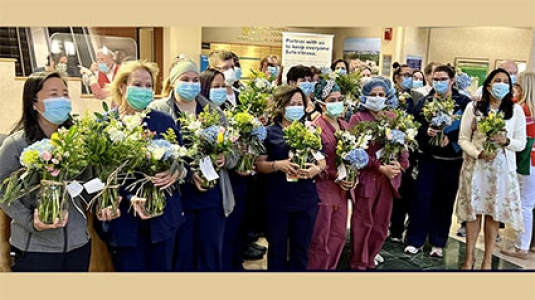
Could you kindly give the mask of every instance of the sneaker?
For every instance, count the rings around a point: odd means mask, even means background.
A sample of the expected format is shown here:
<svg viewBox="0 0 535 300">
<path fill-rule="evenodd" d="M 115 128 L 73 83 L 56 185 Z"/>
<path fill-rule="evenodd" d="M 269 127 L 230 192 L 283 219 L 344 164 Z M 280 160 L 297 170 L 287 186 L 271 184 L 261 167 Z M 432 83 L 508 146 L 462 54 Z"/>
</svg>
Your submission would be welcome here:
<svg viewBox="0 0 535 300">
<path fill-rule="evenodd" d="M 401 243 L 403 242 L 402 239 L 403 238 L 393 237 L 391 235 L 390 240 L 392 242 L 397 243 Z"/>
<path fill-rule="evenodd" d="M 527 259 L 529 251 L 527 251 L 525 252 L 517 248 L 513 248 L 511 249 L 503 249 L 502 248 L 501 253 L 509 256 L 523 259 Z"/>
<path fill-rule="evenodd" d="M 462 228 L 461 226 L 457 232 L 457 236 L 462 237 L 466 237 L 466 227 L 462 226 Z"/>
<path fill-rule="evenodd" d="M 378 266 L 379 264 L 384 263 L 384 258 L 379 254 L 377 254 L 374 259 L 374 262 L 375 266 Z"/>
<path fill-rule="evenodd" d="M 437 257 L 442 258 L 443 256 L 443 248 L 439 247 L 435 247 L 433 246 L 429 254 L 432 257 Z"/>
<path fill-rule="evenodd" d="M 418 253 L 421 249 L 422 248 L 417 248 L 413 246 L 410 245 L 408 246 L 404 249 L 404 253 L 409 254 L 413 254 L 413 255 Z"/>
</svg>

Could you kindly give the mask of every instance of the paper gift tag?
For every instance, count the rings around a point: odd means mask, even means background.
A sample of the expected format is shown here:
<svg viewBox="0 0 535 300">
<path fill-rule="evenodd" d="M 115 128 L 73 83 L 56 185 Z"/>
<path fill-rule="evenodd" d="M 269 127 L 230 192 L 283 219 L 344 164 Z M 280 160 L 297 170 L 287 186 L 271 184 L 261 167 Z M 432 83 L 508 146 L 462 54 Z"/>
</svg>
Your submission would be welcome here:
<svg viewBox="0 0 535 300">
<path fill-rule="evenodd" d="M 81 184 L 75 181 L 73 182 L 71 182 L 67 187 L 68 191 L 72 198 L 75 198 L 81 194 L 84 188 Z"/>
<path fill-rule="evenodd" d="M 323 154 L 321 152 L 317 151 L 312 151 L 313 156 L 315 160 L 320 161 L 318 160 L 323 160 L 325 158 Z"/>
<path fill-rule="evenodd" d="M 344 164 L 342 164 L 337 168 L 338 172 L 338 176 L 336 180 L 336 181 L 340 181 L 346 178 L 347 174 L 347 171 Z"/>
<path fill-rule="evenodd" d="M 89 194 L 92 194 L 100 191 L 104 189 L 105 188 L 105 184 L 98 178 L 96 178 L 89 181 L 84 184 L 84 187 Z"/>
<path fill-rule="evenodd" d="M 384 149 L 384 148 L 381 149 L 376 152 L 376 158 L 377 160 L 381 159 L 384 155 L 385 150 Z"/>
<path fill-rule="evenodd" d="M 199 166 L 202 173 L 205 178 L 209 181 L 215 180 L 219 178 L 219 176 L 215 170 L 211 159 L 208 155 L 201 160 L 201 161 Z"/>
</svg>

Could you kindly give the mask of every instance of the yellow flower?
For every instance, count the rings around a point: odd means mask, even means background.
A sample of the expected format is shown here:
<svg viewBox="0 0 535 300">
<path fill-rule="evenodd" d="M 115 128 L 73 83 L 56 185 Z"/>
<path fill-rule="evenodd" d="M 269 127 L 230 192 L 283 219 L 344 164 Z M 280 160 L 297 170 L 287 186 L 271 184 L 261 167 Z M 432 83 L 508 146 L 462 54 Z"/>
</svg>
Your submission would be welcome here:
<svg viewBox="0 0 535 300">
<path fill-rule="evenodd" d="M 220 132 L 218 135 L 218 138 L 217 139 L 219 144 L 222 144 L 224 141 L 224 133 Z"/>
<path fill-rule="evenodd" d="M 26 166 L 29 166 L 38 162 L 39 161 L 39 157 L 38 150 L 28 150 L 30 151 L 25 151 L 22 155 L 21 159 L 22 163 Z"/>
<path fill-rule="evenodd" d="M 58 144 L 59 138 L 59 134 L 56 132 L 54 132 L 51 136 L 50 140 L 51 140 L 52 145 L 56 147 L 60 144 Z"/>
</svg>

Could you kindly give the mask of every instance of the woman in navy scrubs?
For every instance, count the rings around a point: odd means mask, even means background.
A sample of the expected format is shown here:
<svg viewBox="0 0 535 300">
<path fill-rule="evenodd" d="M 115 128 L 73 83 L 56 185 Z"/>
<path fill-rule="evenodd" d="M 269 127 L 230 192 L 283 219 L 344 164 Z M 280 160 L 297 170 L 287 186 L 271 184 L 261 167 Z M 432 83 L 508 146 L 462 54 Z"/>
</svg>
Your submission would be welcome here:
<svg viewBox="0 0 535 300">
<path fill-rule="evenodd" d="M 294 121 L 304 121 L 305 116 L 306 96 L 299 87 L 291 86 L 284 86 L 277 89 L 274 95 L 274 109 L 272 114 L 273 124 L 267 127 L 267 137 L 265 141 L 267 153 L 258 158 L 256 164 L 258 173 L 266 174 L 267 205 L 267 239 L 269 244 L 268 257 L 268 271 L 306 271 L 308 264 L 308 252 L 311 241 L 318 208 L 319 199 L 316 187 L 315 179 L 326 167 L 325 159 L 321 159 L 314 164 L 307 164 L 307 169 L 298 170 L 298 166 L 290 161 L 289 156 L 290 147 L 285 143 L 283 129 L 287 127 Z M 287 182 L 286 174 L 300 177 L 297 182 Z"/>
</svg>

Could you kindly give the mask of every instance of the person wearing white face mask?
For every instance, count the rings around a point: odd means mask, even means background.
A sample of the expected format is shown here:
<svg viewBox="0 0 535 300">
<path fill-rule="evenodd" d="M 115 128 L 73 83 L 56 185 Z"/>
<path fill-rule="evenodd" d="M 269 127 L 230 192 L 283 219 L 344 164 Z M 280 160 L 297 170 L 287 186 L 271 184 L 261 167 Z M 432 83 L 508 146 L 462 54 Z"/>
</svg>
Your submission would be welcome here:
<svg viewBox="0 0 535 300">
<path fill-rule="evenodd" d="M 444 129 L 444 138 L 440 145 L 436 146 L 429 143 L 431 137 L 436 136 L 438 132 L 423 115 L 423 109 L 426 102 L 431 101 L 441 101 L 450 97 L 455 101 L 454 114 L 461 114 L 471 100 L 452 88 L 455 78 L 454 70 L 446 65 L 436 66 L 432 75 L 432 82 L 433 88 L 426 97 L 419 101 L 414 110 L 415 120 L 421 124 L 416 137 L 419 146 L 418 165 L 418 175 L 416 181 L 416 195 L 410 204 L 408 233 L 407 235 L 408 245 L 403 251 L 408 254 L 416 254 L 421 250 L 428 237 L 432 248 L 429 254 L 435 257 L 443 257 L 443 249 L 446 245 L 448 239 L 455 200 L 455 195 L 458 188 L 459 174 L 463 160 L 462 151 L 458 144 L 460 120 L 455 121 L 449 126 Z"/>
<path fill-rule="evenodd" d="M 10 205 L 0 204 L 1 209 L 11 218 L 11 224 L 10 243 L 15 254 L 13 266 L 8 266 L 15 272 L 87 272 L 90 264 L 91 240 L 87 230 L 87 217 L 76 209 L 82 206 L 80 198 L 71 199 L 67 214 L 63 221 L 56 219 L 53 224 L 44 224 L 39 219 L 37 211 L 37 193 L 32 193 L 15 201 Z M 72 106 L 66 82 L 58 72 L 37 72 L 27 78 L 24 84 L 22 100 L 23 111 L 22 116 L 0 148 L 0 178 L 2 182 L 15 171 L 21 168 L 20 157 L 22 150 L 29 145 L 38 141 L 48 138 L 61 127 L 69 128 L 72 124 L 70 117 Z"/>
<path fill-rule="evenodd" d="M 337 180 L 338 176 L 336 161 L 336 154 L 337 140 L 335 136 L 336 131 L 349 129 L 349 124 L 343 120 L 344 105 L 339 86 L 333 81 L 321 80 L 316 91 L 316 98 L 323 112 L 312 124 L 321 128 L 321 137 L 327 165 L 325 171 L 321 172 L 317 181 L 317 189 L 321 202 L 319 206 L 309 253 L 309 270 L 336 270 L 345 244 L 347 220 L 348 199 L 354 195 L 349 191 L 355 188 L 356 182 L 348 182 L 344 180 Z"/>
<path fill-rule="evenodd" d="M 180 258 L 175 267 L 176 271 L 222 271 L 222 258 L 223 238 L 226 218 L 233 211 L 235 204 L 234 195 L 228 171 L 236 166 L 238 159 L 237 153 L 228 156 L 220 155 L 215 162 L 219 168 L 219 178 L 215 187 L 208 190 L 202 188 L 202 181 L 200 176 L 195 172 L 187 177 L 186 182 L 182 188 L 182 194 L 187 222 L 181 228 L 178 234 L 178 239 L 190 236 L 194 239 L 188 241 L 189 245 L 178 254 Z M 209 105 L 210 109 L 218 112 L 220 116 L 220 126 L 228 127 L 228 121 L 221 109 L 203 96 L 199 94 L 201 90 L 198 67 L 193 61 L 184 58 L 176 61 L 171 68 L 169 81 L 173 89 L 168 99 L 151 102 L 149 108 L 170 113 L 176 120 L 183 113 L 198 115 L 202 112 L 205 106 Z"/>
<path fill-rule="evenodd" d="M 475 245 L 481 229 L 481 222 L 484 217 L 485 243 L 485 254 L 481 266 L 481 270 L 490 270 L 492 266 L 492 255 L 500 222 L 506 223 L 517 232 L 523 232 L 524 228 L 521 204 L 520 190 L 516 172 L 517 168 L 515 152 L 523 151 L 526 144 L 526 121 L 522 108 L 513 102 L 511 78 L 506 70 L 500 68 L 491 72 L 487 77 L 483 85 L 483 93 L 481 101 L 470 103 L 464 113 L 462 119 L 459 143 L 465 154 L 465 160 L 462 167 L 460 179 L 460 186 L 457 195 L 457 215 L 459 222 L 466 221 L 467 239 L 466 257 L 462 269 L 473 269 L 475 264 Z M 486 154 L 483 150 L 483 143 L 487 138 L 486 134 L 479 130 L 478 123 L 488 117 L 490 113 L 502 113 L 505 121 L 505 130 L 490 137 L 497 147 L 496 153 Z"/>
<path fill-rule="evenodd" d="M 388 164 L 382 164 L 378 155 L 384 145 L 371 141 L 367 151 L 369 158 L 369 164 L 359 173 L 359 183 L 355 191 L 355 197 L 351 219 L 351 244 L 352 254 L 350 262 L 351 269 L 358 270 L 374 269 L 376 265 L 376 258 L 386 239 L 392 206 L 392 199 L 399 196 L 398 191 L 401 181 L 401 172 L 409 167 L 407 151 L 402 152 L 399 157 L 395 158 Z M 351 126 L 355 126 L 361 121 L 376 122 L 380 116 L 394 117 L 393 113 L 386 111 L 386 98 L 391 88 L 390 83 L 378 77 L 373 79 L 363 87 L 361 101 L 362 109 L 353 116 L 350 121 Z"/>
<path fill-rule="evenodd" d="M 266 193 L 267 239 L 269 244 L 268 259 L 268 271 L 306 271 L 308 264 L 308 252 L 312 237 L 318 207 L 319 199 L 315 181 L 316 177 L 325 169 L 325 159 L 320 159 L 314 163 L 306 164 L 306 169 L 301 169 L 289 159 L 290 148 L 284 138 L 284 130 L 294 121 L 304 122 L 306 97 L 300 88 L 293 86 L 282 86 L 274 92 L 274 107 L 272 116 L 273 124 L 267 127 L 267 137 L 264 142 L 267 152 L 256 160 L 256 167 L 258 172 L 266 175 Z M 286 175 L 299 176 L 298 182 L 288 182 Z"/>
<path fill-rule="evenodd" d="M 362 87 L 368 82 L 372 79 L 372 70 L 368 67 L 364 67 L 362 68 L 361 68 L 360 72 L 361 80 L 360 78 L 361 87 Z"/>
</svg>

